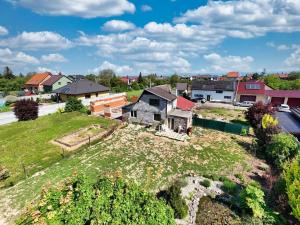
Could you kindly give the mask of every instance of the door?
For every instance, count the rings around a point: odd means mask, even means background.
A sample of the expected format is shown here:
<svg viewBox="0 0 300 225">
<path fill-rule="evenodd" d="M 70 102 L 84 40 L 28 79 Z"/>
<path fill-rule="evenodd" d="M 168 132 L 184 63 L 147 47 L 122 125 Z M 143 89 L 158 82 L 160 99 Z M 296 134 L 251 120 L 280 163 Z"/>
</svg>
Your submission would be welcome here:
<svg viewBox="0 0 300 225">
<path fill-rule="evenodd" d="M 174 118 L 168 118 L 168 128 L 172 130 L 174 130 L 174 126 L 175 122 L 174 123 Z"/>
<path fill-rule="evenodd" d="M 300 107 L 300 98 L 289 98 L 287 104 L 291 107 L 289 108 Z"/>
<path fill-rule="evenodd" d="M 284 98 L 282 97 L 272 97 L 271 102 L 272 105 L 276 107 L 277 106 L 282 105 L 280 104 L 284 104 Z"/>
<path fill-rule="evenodd" d="M 210 101 L 211 100 L 211 96 L 209 95 L 207 95 L 207 101 Z"/>
<path fill-rule="evenodd" d="M 241 95 L 240 98 L 240 102 L 249 101 L 256 102 L 256 96 L 250 95 Z"/>
</svg>

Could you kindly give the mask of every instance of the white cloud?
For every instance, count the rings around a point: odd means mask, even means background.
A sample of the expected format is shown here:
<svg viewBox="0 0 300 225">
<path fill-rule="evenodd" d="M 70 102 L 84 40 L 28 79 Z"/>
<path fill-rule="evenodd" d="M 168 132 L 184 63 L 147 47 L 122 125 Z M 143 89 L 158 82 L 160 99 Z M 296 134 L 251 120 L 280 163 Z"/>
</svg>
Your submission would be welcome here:
<svg viewBox="0 0 300 225">
<path fill-rule="evenodd" d="M 57 62 L 65 62 L 68 60 L 62 55 L 57 53 L 53 53 L 53 54 L 44 55 L 41 57 L 41 61 L 42 61 L 46 63 Z"/>
<path fill-rule="evenodd" d="M 33 1 L 31 0 L 8 0 L 13 4 L 17 6 L 21 6 L 30 9 L 35 12 L 41 14 L 65 16 L 73 16 L 87 18 L 105 17 L 116 16 L 121 15 L 125 13 L 135 13 L 135 7 L 132 3 L 127 0 L 50 0 L 52 1 L 38 0 Z"/>
<path fill-rule="evenodd" d="M 5 27 L 1 26 L 0 27 L 0 36 L 5 35 L 7 35 L 9 33 L 7 29 Z"/>
<path fill-rule="evenodd" d="M 152 7 L 148 5 L 142 5 L 141 8 L 142 11 L 145 12 L 152 11 Z"/>
<path fill-rule="evenodd" d="M 59 34 L 52 32 L 48 31 L 34 32 L 28 32 L 24 31 L 19 35 L 15 37 L 0 40 L 0 46 L 3 46 L 13 48 L 17 48 L 29 50 L 48 49 L 64 49 L 72 47 L 72 42 Z"/>
<path fill-rule="evenodd" d="M 41 73 L 45 72 L 49 72 L 53 74 L 58 74 L 59 72 L 55 70 L 45 67 L 37 67 L 36 71 L 37 69 L 37 72 Z"/>
<path fill-rule="evenodd" d="M 293 48 L 293 46 L 289 46 L 284 44 L 277 45 L 273 42 L 269 42 L 266 44 L 269 48 L 270 47 L 274 48 L 280 51 L 282 51 L 289 50 Z"/>
<path fill-rule="evenodd" d="M 3 48 L 5 49 L 0 49 L 0 65 L 3 66 L 18 66 L 32 64 L 39 64 L 39 60 L 38 59 L 23 52 L 16 52 L 12 51 L 8 48 Z"/>
<path fill-rule="evenodd" d="M 95 68 L 94 69 L 89 71 L 90 72 L 96 73 L 96 74 L 103 70 L 107 69 L 111 69 L 112 70 L 118 75 L 127 75 L 127 74 L 132 72 L 132 68 L 131 67 L 127 65 L 121 66 L 113 64 L 107 61 L 104 61 L 99 67 Z"/>
<path fill-rule="evenodd" d="M 292 52 L 290 56 L 284 61 L 285 65 L 292 69 L 295 69 L 299 70 L 300 68 L 300 47 L 299 47 L 293 52 Z"/>
<path fill-rule="evenodd" d="M 232 55 L 226 56 L 222 56 L 216 53 L 210 53 L 212 54 L 204 55 L 204 59 L 210 64 L 210 71 L 213 72 L 226 72 L 234 70 L 245 72 L 243 71 L 248 71 L 251 69 L 250 64 L 255 60 L 250 56 L 243 57 L 239 56 L 230 56 Z"/>
<path fill-rule="evenodd" d="M 118 31 L 122 31 L 131 30 L 135 29 L 135 25 L 133 23 L 121 20 L 111 20 L 107 22 L 101 28 L 106 31 L 111 31 L 113 32 Z"/>
<path fill-rule="evenodd" d="M 183 23 L 190 22 L 204 25 L 212 29 L 223 29 L 223 33 L 230 37 L 248 38 L 265 35 L 268 32 L 289 32 L 300 31 L 300 0 L 244 0 L 242 1 L 208 1 L 208 5 L 201 6 L 196 9 L 186 11 L 181 17 L 173 19 L 177 23 Z"/>
</svg>

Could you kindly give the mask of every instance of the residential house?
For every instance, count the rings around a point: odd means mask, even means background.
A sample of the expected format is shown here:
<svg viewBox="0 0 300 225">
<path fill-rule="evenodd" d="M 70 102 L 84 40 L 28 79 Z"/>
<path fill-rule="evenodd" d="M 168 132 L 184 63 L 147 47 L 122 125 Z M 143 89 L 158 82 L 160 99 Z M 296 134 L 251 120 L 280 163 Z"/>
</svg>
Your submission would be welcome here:
<svg viewBox="0 0 300 225">
<path fill-rule="evenodd" d="M 266 93 L 267 99 L 268 97 L 268 102 L 272 103 L 275 106 L 277 106 L 281 104 L 286 104 L 290 106 L 292 108 L 296 107 L 300 107 L 300 90 L 267 90 Z"/>
<path fill-rule="evenodd" d="M 75 97 L 79 99 L 85 99 L 96 98 L 102 96 L 108 95 L 110 90 L 109 88 L 89 80 L 84 79 L 80 79 L 76 81 L 58 89 L 53 92 L 59 96 L 59 100 L 66 101 L 67 98 L 71 96 Z"/>
<path fill-rule="evenodd" d="M 185 93 L 186 95 L 188 92 L 188 84 L 186 83 L 176 83 L 176 96 L 181 96 Z"/>
<path fill-rule="evenodd" d="M 212 101 L 230 103 L 234 100 L 235 96 L 236 82 L 232 81 L 205 81 L 193 80 L 191 89 L 192 89 L 191 99 L 196 100 L 201 99 L 205 99 L 208 101 Z"/>
<path fill-rule="evenodd" d="M 176 95 L 172 94 L 169 87 L 166 85 L 161 85 L 144 90 L 137 102 L 123 107 L 123 117 L 127 120 L 132 123 L 137 123 L 157 127 L 164 124 L 168 126 L 168 128 L 174 131 L 178 131 L 187 132 L 188 128 L 192 127 L 192 112 L 188 110 L 183 110 L 177 107 L 177 99 Z"/>
<path fill-rule="evenodd" d="M 230 80 L 235 81 L 240 79 L 240 75 L 239 72 L 237 72 L 231 71 L 233 72 L 228 72 L 226 76 L 227 80 Z"/>
<path fill-rule="evenodd" d="M 24 86 L 26 92 L 27 91 L 28 91 L 33 94 L 37 94 L 41 92 L 44 92 L 44 87 L 43 83 L 47 80 L 51 78 L 52 74 L 48 72 L 44 72 L 46 73 L 39 73 L 34 75 L 26 82 Z"/>
<path fill-rule="evenodd" d="M 135 77 L 125 76 L 120 78 L 122 82 L 129 86 L 134 82 L 136 82 L 138 79 L 138 77 Z"/>
<path fill-rule="evenodd" d="M 237 90 L 236 101 L 239 102 L 249 101 L 256 102 L 260 101 L 265 102 L 267 101 L 266 91 L 268 90 L 272 90 L 271 88 L 264 84 L 264 82 L 260 81 L 248 81 L 244 82 L 239 82 L 237 86 Z"/>
<path fill-rule="evenodd" d="M 42 83 L 44 87 L 44 92 L 48 92 L 48 93 L 58 89 L 71 83 L 72 83 L 72 80 L 69 78 L 65 76 L 61 75 L 54 75 Z"/>
</svg>

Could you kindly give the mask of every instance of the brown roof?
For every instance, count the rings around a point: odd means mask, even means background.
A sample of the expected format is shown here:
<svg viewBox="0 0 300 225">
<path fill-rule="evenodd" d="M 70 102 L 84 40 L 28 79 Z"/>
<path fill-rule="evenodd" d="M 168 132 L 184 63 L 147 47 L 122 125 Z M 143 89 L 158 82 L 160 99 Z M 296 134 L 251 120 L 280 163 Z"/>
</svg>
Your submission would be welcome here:
<svg viewBox="0 0 300 225">
<path fill-rule="evenodd" d="M 43 86 L 52 86 L 52 85 L 63 77 L 63 75 L 54 75 L 52 76 L 41 84 L 45 85 Z"/>
<path fill-rule="evenodd" d="M 182 91 L 188 90 L 187 89 L 188 86 L 187 83 L 176 83 L 176 89 Z"/>
<path fill-rule="evenodd" d="M 51 73 L 46 72 L 44 73 L 39 73 L 32 76 L 26 83 L 26 85 L 39 85 L 48 77 L 52 75 Z"/>
<path fill-rule="evenodd" d="M 154 87 L 150 88 L 149 88 L 144 91 L 147 91 L 151 93 L 160 97 L 169 101 L 172 101 L 176 99 L 176 96 L 172 94 L 168 91 L 164 88 L 166 87 L 159 86 Z"/>
<path fill-rule="evenodd" d="M 233 81 L 209 81 L 193 80 L 192 83 L 192 90 L 198 90 L 215 91 L 219 91 L 217 90 L 224 91 L 234 91 L 235 89 L 235 82 Z"/>
</svg>

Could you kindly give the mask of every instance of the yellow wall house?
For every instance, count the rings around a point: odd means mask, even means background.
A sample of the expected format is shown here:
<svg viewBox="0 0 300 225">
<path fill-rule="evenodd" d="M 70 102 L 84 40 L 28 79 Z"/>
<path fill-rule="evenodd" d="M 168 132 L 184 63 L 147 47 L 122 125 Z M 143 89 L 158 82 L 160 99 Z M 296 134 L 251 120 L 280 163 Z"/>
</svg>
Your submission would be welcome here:
<svg viewBox="0 0 300 225">
<path fill-rule="evenodd" d="M 85 99 L 96 98 L 102 96 L 108 95 L 110 90 L 109 88 L 86 79 L 81 79 L 77 81 L 60 88 L 54 91 L 59 97 L 61 101 L 66 101 L 68 97 L 75 97 L 82 100 Z"/>
</svg>

